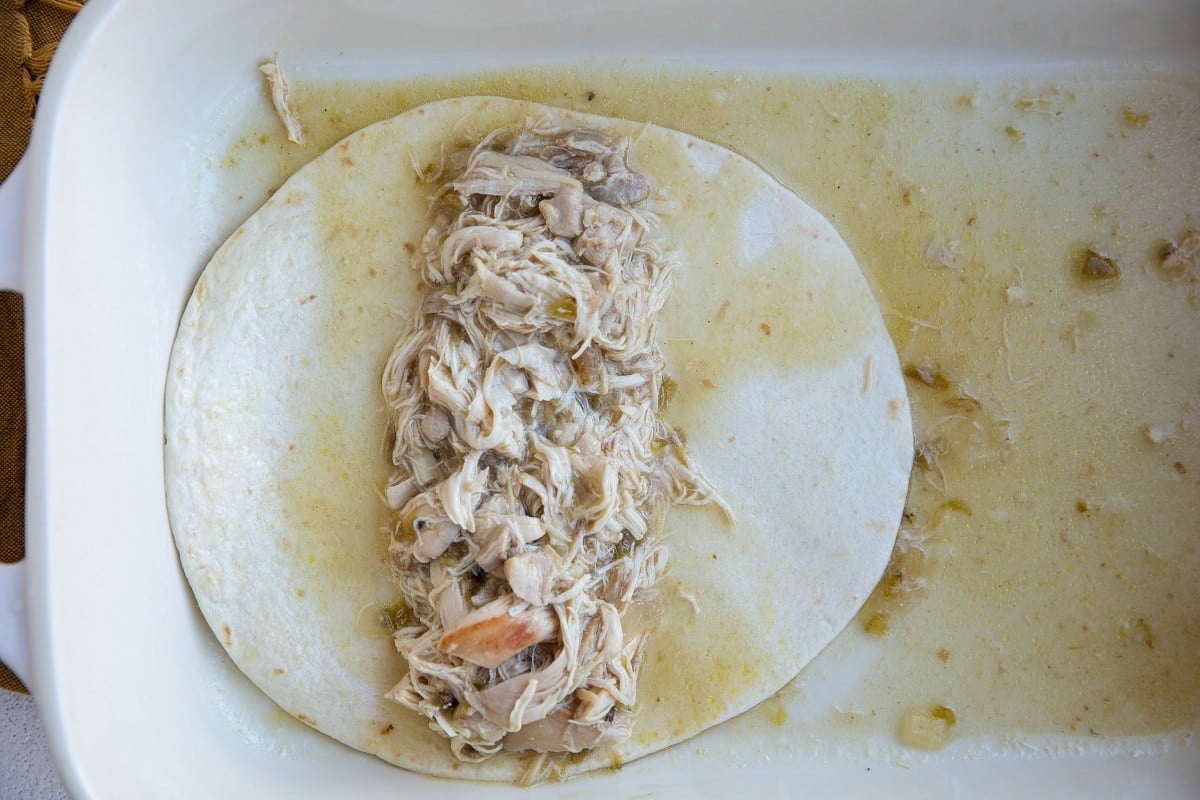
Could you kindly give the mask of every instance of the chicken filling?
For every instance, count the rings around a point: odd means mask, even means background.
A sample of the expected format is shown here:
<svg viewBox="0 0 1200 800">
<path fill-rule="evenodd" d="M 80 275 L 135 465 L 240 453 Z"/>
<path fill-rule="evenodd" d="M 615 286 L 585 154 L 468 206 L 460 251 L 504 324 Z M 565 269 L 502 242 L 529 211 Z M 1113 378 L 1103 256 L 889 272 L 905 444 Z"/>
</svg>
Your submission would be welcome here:
<svg viewBox="0 0 1200 800">
<path fill-rule="evenodd" d="M 631 621 L 630 608 L 649 601 L 667 565 L 667 551 L 658 538 L 668 506 L 679 503 L 724 505 L 688 457 L 680 434 L 661 417 L 675 389 L 655 337 L 656 315 L 667 300 L 674 263 L 651 242 L 650 183 L 627 165 L 625 143 L 588 129 L 561 129 L 530 122 L 520 129 L 495 132 L 474 148 L 448 157 L 433 207 L 433 222 L 415 259 L 422 276 L 423 302 L 389 357 L 382 382 L 396 436 L 386 500 L 392 510 L 389 555 L 402 600 L 393 616 L 394 641 L 409 670 L 387 697 L 427 717 L 462 761 L 481 761 L 502 750 L 572 753 L 625 740 L 630 734 L 646 631 Z"/>
</svg>

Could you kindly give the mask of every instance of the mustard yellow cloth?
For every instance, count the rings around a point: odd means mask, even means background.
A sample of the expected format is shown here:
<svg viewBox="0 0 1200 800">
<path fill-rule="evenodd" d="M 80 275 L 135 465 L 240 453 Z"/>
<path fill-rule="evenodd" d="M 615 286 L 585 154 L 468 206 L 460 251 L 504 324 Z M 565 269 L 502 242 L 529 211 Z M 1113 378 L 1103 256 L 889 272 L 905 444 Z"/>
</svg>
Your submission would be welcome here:
<svg viewBox="0 0 1200 800">
<path fill-rule="evenodd" d="M 83 0 L 0 0 L 0 180 L 7 178 L 28 146 L 38 94 L 58 42 L 75 14 L 83 6 Z M 24 471 L 25 449 L 24 346 L 23 307 L 20 294 L 0 290 L 0 562 L 20 561 L 24 554 Z M 21 683 L 4 665 L 0 663 L 0 690 L 25 691 Z"/>
</svg>

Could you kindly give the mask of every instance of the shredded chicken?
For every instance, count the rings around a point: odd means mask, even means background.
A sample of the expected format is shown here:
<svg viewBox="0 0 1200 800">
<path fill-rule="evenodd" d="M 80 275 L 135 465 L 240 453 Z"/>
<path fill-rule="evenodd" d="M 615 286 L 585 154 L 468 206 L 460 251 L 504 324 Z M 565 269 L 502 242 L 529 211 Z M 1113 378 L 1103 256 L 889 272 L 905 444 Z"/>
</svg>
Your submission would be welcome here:
<svg viewBox="0 0 1200 800">
<path fill-rule="evenodd" d="M 471 150 L 449 156 L 417 263 L 423 277 L 424 303 L 390 356 L 382 383 L 394 424 L 393 474 L 384 492 L 393 514 L 389 560 L 413 622 L 394 631 L 396 649 L 407 661 L 408 673 L 387 697 L 426 716 L 461 760 L 480 761 L 503 749 L 574 753 L 629 737 L 645 632 L 623 630 L 624 611 L 651 598 L 668 556 L 658 537 L 668 505 L 680 503 L 725 505 L 687 457 L 681 437 L 659 414 L 667 400 L 665 362 L 655 338 L 655 316 L 666 302 L 673 265 L 648 239 L 655 218 L 642 208 L 651 191 L 647 178 L 628 169 L 624 144 L 592 130 L 562 130 L 532 122 L 519 129 L 497 132 Z"/>
<path fill-rule="evenodd" d="M 290 90 L 276 55 L 260 64 L 259 70 L 266 76 L 271 94 L 271 99 L 274 110 L 285 128 L 289 141 L 302 146 L 305 142 L 305 134 L 298 116 L 290 105 Z"/>
</svg>

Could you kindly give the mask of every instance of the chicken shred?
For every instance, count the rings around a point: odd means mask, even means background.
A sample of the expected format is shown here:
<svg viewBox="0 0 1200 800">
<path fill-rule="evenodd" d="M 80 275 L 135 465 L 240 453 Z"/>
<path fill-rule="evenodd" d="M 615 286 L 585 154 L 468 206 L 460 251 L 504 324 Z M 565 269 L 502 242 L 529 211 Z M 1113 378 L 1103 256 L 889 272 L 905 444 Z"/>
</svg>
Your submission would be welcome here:
<svg viewBox="0 0 1200 800">
<path fill-rule="evenodd" d="M 260 64 L 259 69 L 266 77 L 271 94 L 272 105 L 277 115 L 285 128 L 288 140 L 299 145 L 304 145 L 306 140 L 304 131 L 298 116 L 290 106 L 291 99 L 289 87 L 276 55 Z"/>
<path fill-rule="evenodd" d="M 666 363 L 655 337 L 657 313 L 666 302 L 675 264 L 651 241 L 656 219 L 645 208 L 650 182 L 627 166 L 626 144 L 599 132 L 528 121 L 523 127 L 495 132 L 474 148 L 448 155 L 432 209 L 433 221 L 414 260 L 422 276 L 423 304 L 393 348 L 382 381 L 395 433 L 392 455 L 395 470 L 384 492 L 392 512 L 388 557 L 411 623 L 394 630 L 394 641 L 409 670 L 387 697 L 427 717 L 459 759 L 478 762 L 500 751 L 575 752 L 627 739 L 633 725 L 637 677 L 647 631 L 623 629 L 626 610 L 649 600 L 669 561 L 659 535 L 670 504 L 725 504 L 691 461 L 680 433 L 664 422 Z"/>
</svg>

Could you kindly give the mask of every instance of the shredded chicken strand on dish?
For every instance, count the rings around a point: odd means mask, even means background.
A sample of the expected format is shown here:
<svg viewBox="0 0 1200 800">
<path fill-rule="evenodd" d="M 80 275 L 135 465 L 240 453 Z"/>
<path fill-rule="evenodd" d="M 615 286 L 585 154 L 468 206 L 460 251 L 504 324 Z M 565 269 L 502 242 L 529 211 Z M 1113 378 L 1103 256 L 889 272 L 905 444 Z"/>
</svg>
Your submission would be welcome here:
<svg viewBox="0 0 1200 800">
<path fill-rule="evenodd" d="M 272 58 L 261 63 L 259 69 L 266 77 L 270 91 L 273 109 L 285 128 L 288 140 L 299 145 L 304 145 L 306 140 L 305 132 L 298 116 L 291 106 L 291 92 L 283 71 L 278 62 L 278 53 Z"/>
<path fill-rule="evenodd" d="M 416 264 L 422 272 L 423 302 L 389 358 L 382 381 L 395 431 L 392 475 L 385 492 L 392 514 L 389 554 L 403 601 L 393 618 L 395 644 L 409 672 L 386 696 L 428 718 L 462 761 L 481 761 L 502 750 L 575 753 L 629 737 L 646 631 L 625 629 L 626 609 L 649 600 L 667 565 L 667 551 L 657 537 L 670 504 L 725 504 L 689 460 L 681 436 L 661 416 L 674 390 L 655 336 L 655 316 L 667 300 L 674 264 L 648 238 L 655 217 L 645 210 L 651 184 L 627 165 L 625 144 L 593 130 L 558 128 L 532 120 L 519 129 L 495 132 L 474 148 L 448 157 Z"/>
</svg>

